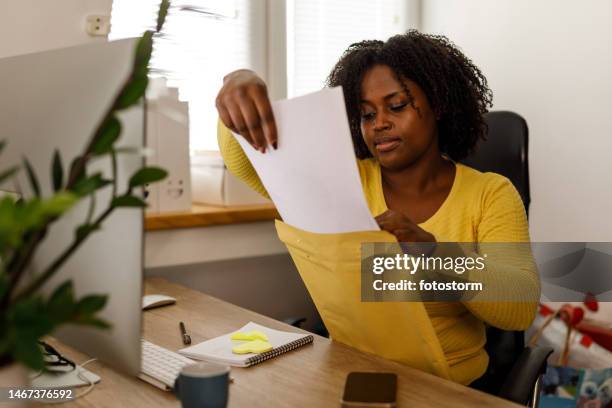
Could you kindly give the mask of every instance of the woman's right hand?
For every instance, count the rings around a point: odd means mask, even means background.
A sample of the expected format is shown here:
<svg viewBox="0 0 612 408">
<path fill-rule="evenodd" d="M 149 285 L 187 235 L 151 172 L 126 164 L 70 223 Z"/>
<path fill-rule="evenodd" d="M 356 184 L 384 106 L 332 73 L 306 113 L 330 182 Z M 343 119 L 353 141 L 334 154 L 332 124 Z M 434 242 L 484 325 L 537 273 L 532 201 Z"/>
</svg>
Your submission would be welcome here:
<svg viewBox="0 0 612 408">
<path fill-rule="evenodd" d="M 256 150 L 264 153 L 268 145 L 276 149 L 278 143 L 276 126 L 265 83 L 255 72 L 248 70 L 237 70 L 225 76 L 223 85 L 216 98 L 216 107 L 222 121 L 228 128 L 244 137 Z"/>
</svg>

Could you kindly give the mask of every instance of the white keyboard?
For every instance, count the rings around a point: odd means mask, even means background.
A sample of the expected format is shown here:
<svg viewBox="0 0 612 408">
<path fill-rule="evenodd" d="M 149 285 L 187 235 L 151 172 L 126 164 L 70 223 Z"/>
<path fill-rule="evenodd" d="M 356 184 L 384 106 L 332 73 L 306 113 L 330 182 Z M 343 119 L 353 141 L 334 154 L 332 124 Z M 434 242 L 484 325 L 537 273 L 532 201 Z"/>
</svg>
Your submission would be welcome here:
<svg viewBox="0 0 612 408">
<path fill-rule="evenodd" d="M 196 362 L 177 353 L 161 347 L 142 339 L 142 370 L 138 377 L 163 390 L 169 391 L 174 387 L 174 383 L 180 372 L 183 367 Z"/>
</svg>

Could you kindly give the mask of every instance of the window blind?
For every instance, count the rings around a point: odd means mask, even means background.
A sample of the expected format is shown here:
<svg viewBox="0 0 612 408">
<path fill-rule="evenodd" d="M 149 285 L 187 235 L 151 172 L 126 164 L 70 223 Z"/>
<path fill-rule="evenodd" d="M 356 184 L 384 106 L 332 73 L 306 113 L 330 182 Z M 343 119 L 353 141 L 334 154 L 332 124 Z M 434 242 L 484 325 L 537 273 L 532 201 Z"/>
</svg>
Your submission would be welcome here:
<svg viewBox="0 0 612 408">
<path fill-rule="evenodd" d="M 197 0 L 183 1 L 173 0 L 162 33 L 155 39 L 151 65 L 151 76 L 161 76 L 167 79 L 168 86 L 179 88 L 179 100 L 188 102 L 190 117 L 190 150 L 218 150 L 216 135 L 217 113 L 214 105 L 215 97 L 221 86 L 223 76 L 233 70 L 240 68 L 256 68 L 262 48 L 258 43 L 266 40 L 261 34 L 260 2 L 249 0 Z M 160 0 L 113 0 L 110 40 L 138 36 L 144 31 L 154 26 Z"/>
<path fill-rule="evenodd" d="M 352 43 L 367 39 L 378 39 L 385 40 L 392 35 L 406 31 L 408 27 L 409 0 L 287 0 L 287 61 L 288 93 L 290 97 L 300 95 L 322 89 L 327 76 L 346 48 Z"/>
</svg>

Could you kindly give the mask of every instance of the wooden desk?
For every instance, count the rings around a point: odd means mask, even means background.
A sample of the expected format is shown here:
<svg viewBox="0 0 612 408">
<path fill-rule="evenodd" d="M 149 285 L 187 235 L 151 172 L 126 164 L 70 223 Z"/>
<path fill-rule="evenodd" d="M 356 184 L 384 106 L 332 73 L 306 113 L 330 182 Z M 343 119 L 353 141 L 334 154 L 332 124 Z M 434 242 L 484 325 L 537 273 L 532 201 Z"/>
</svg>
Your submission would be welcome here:
<svg viewBox="0 0 612 408">
<path fill-rule="evenodd" d="M 230 386 L 230 407 L 339 407 L 346 376 L 350 371 L 388 371 L 398 373 L 398 404 L 399 408 L 412 407 L 519 407 L 512 403 L 375 356 L 362 353 L 346 346 L 315 335 L 314 343 L 250 368 L 232 368 L 232 376 L 236 380 Z M 178 320 L 184 321 L 194 344 L 232 331 L 251 321 L 276 329 L 300 331 L 277 321 L 209 296 L 157 278 L 146 280 L 145 293 L 165 293 L 178 299 L 176 305 L 151 310 L 144 313 L 144 338 L 173 351 L 183 347 L 178 330 Z M 164 392 L 136 378 L 117 373 L 97 361 L 86 367 L 102 377 L 102 381 L 89 394 L 66 405 L 74 407 L 180 407 L 179 403 L 171 393 Z M 84 361 L 86 356 L 58 345 L 59 349 L 78 362 Z"/>
</svg>

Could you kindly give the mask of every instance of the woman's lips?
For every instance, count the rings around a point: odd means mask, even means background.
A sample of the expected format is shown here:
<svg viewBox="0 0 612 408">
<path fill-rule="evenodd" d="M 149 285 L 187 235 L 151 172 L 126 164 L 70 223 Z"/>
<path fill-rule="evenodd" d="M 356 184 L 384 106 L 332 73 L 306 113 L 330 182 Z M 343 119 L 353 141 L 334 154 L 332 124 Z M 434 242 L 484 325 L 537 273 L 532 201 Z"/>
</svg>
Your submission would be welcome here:
<svg viewBox="0 0 612 408">
<path fill-rule="evenodd" d="M 375 144 L 375 147 L 378 152 L 383 153 L 391 151 L 398 147 L 402 140 L 398 139 L 391 139 L 393 140 L 389 140 L 381 142 Z"/>
</svg>

